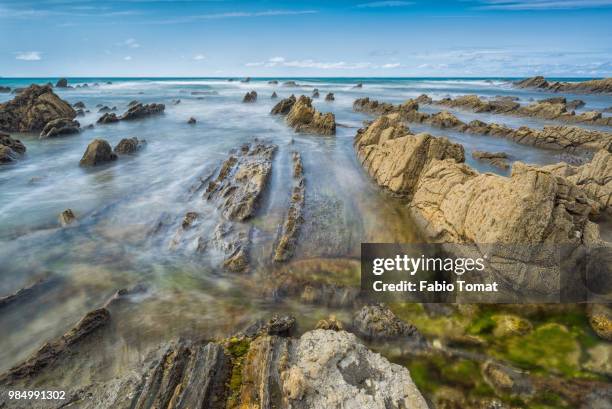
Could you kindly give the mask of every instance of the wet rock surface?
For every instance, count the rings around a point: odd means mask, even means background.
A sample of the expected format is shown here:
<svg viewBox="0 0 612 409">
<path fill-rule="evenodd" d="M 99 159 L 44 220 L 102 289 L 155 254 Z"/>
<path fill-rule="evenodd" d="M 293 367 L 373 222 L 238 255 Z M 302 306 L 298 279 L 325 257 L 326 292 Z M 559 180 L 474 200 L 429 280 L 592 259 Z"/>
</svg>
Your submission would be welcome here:
<svg viewBox="0 0 612 409">
<path fill-rule="evenodd" d="M 139 140 L 136 136 L 131 138 L 124 138 L 115 146 L 114 151 L 117 154 L 133 154 L 144 147 L 147 142 L 144 140 Z"/>
<path fill-rule="evenodd" d="M 60 119 L 53 120 L 46 124 L 40 134 L 40 138 L 49 138 L 73 134 L 80 132 L 80 125 L 79 121 L 62 118 Z"/>
<path fill-rule="evenodd" d="M 426 346 L 425 338 L 419 333 L 416 327 L 401 320 L 384 304 L 378 304 L 376 305 L 367 305 L 361 308 L 355 315 L 353 319 L 353 329 L 357 335 L 367 340 L 382 341 L 394 339 L 400 339 L 413 347 L 422 348 Z"/>
<path fill-rule="evenodd" d="M 302 95 L 296 101 L 287 115 L 286 120 L 289 126 L 293 128 L 298 132 L 314 133 L 324 135 L 334 135 L 336 132 L 336 128 L 335 117 L 333 113 L 327 113 L 323 114 L 316 110 L 312 105 L 312 99 Z"/>
<path fill-rule="evenodd" d="M 4 133 L 0 131 L 0 163 L 8 163 L 13 162 L 18 159 L 19 156 L 25 154 L 26 148 L 24 144 L 20 140 L 12 138 L 9 134 Z"/>
<path fill-rule="evenodd" d="M 51 121 L 64 118 L 71 120 L 76 116 L 76 111 L 65 101 L 61 99 L 55 94 L 50 86 L 44 86 L 32 85 L 18 94 L 15 98 L 5 103 L 0 104 L 0 131 L 17 132 L 33 132 L 40 131 Z"/>
<path fill-rule="evenodd" d="M 243 103 L 253 103 L 257 101 L 257 93 L 254 91 L 250 91 L 252 92 L 247 92 L 243 98 Z"/>
<path fill-rule="evenodd" d="M 326 101 L 330 102 L 335 100 L 335 98 L 334 94 L 330 92 L 326 95 L 325 100 Z"/>
<path fill-rule="evenodd" d="M 102 124 L 106 124 L 119 122 L 119 117 L 114 113 L 104 113 L 97 121 L 97 123 Z"/>
<path fill-rule="evenodd" d="M 303 171 L 303 166 L 300 154 L 297 152 L 292 152 L 293 170 L 293 185 L 289 207 L 285 220 L 281 228 L 274 253 L 274 261 L 286 261 L 291 257 L 295 247 L 300 226 L 303 222 L 303 210 L 305 199 L 305 181 Z"/>
<path fill-rule="evenodd" d="M 556 81 L 550 82 L 540 75 L 535 77 L 531 77 L 514 83 L 515 86 L 519 88 L 532 88 L 556 92 L 594 93 L 612 93 L 612 78 L 608 78 L 596 80 L 592 80 L 577 82 L 562 82 Z"/>
<path fill-rule="evenodd" d="M 508 156 L 505 152 L 495 152 L 473 151 L 471 156 L 475 159 L 483 161 L 502 169 L 507 169 L 511 166 L 507 162 Z"/>
<path fill-rule="evenodd" d="M 99 165 L 116 160 L 117 156 L 112 150 L 111 146 L 106 140 L 100 139 L 94 139 L 88 146 L 80 162 L 80 166 L 95 166 Z"/>
<path fill-rule="evenodd" d="M 280 101 L 275 105 L 271 111 L 271 114 L 276 115 L 287 115 L 291 110 L 296 101 L 295 95 L 291 95 L 289 98 L 285 98 Z"/>
<path fill-rule="evenodd" d="M 59 222 L 62 227 L 66 227 L 70 225 L 76 221 L 76 217 L 72 210 L 70 209 L 65 209 L 59 216 Z"/>
<path fill-rule="evenodd" d="M 122 120 L 133 120 L 145 118 L 150 116 L 162 114 L 165 109 L 165 104 L 156 104 L 158 103 L 144 104 L 144 105 L 139 103 L 130 107 L 120 118 Z"/>
</svg>

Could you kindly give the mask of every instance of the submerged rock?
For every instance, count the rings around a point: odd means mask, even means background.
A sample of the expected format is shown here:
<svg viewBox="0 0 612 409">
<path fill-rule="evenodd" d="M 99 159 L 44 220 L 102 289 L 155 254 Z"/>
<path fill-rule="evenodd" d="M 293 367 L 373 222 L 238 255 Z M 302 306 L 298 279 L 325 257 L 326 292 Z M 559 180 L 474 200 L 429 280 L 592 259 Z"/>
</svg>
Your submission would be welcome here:
<svg viewBox="0 0 612 409">
<path fill-rule="evenodd" d="M 20 140 L 12 138 L 9 134 L 4 133 L 0 131 L 0 145 L 9 148 L 13 151 L 18 154 L 23 154 L 26 152 L 26 148 L 24 144 Z"/>
<path fill-rule="evenodd" d="M 76 221 L 76 217 L 71 209 L 66 209 L 60 214 L 59 218 L 59 222 L 62 227 L 65 227 L 71 224 L 75 221 Z"/>
<path fill-rule="evenodd" d="M 5 103 L 0 104 L 0 130 L 22 132 L 31 132 L 40 131 L 51 121 L 64 118 L 69 119 L 75 118 L 76 114 L 75 110 L 65 101 L 59 98 L 52 90 L 51 86 L 45 86 L 31 85 L 20 93 L 13 99 Z"/>
<path fill-rule="evenodd" d="M 510 166 L 508 162 L 508 155 L 503 152 L 496 152 L 494 153 L 482 151 L 473 151 L 471 156 L 475 159 L 486 162 L 492 165 L 502 169 L 508 169 Z"/>
<path fill-rule="evenodd" d="M 294 81 L 287 81 L 283 83 L 282 86 L 287 87 L 297 87 L 301 86 Z"/>
<path fill-rule="evenodd" d="M 313 99 L 318 98 L 319 98 L 320 94 L 319 95 L 319 90 L 315 88 L 313 91 L 312 97 Z"/>
<path fill-rule="evenodd" d="M 124 138 L 115 146 L 114 151 L 117 154 L 134 154 L 139 150 L 146 144 L 146 140 L 139 140 L 136 136 L 131 138 Z"/>
<path fill-rule="evenodd" d="M 252 92 L 247 92 L 244 97 L 242 102 L 245 103 L 251 103 L 256 102 L 257 98 L 257 93 L 254 91 L 250 91 Z"/>
<path fill-rule="evenodd" d="M 149 116 L 158 115 L 163 113 L 165 109 L 165 105 L 153 103 L 144 105 L 139 103 L 129 108 L 120 118 L 122 120 L 133 120 L 145 118 Z"/>
<path fill-rule="evenodd" d="M 119 119 L 115 113 L 104 113 L 97 121 L 97 123 L 102 124 L 107 124 L 119 122 L 120 119 Z"/>
<path fill-rule="evenodd" d="M 83 109 L 87 108 L 86 107 L 86 105 L 81 101 L 79 101 L 74 104 L 73 105 L 74 108 Z"/>
<path fill-rule="evenodd" d="M 190 117 L 188 121 L 186 122 L 191 125 L 197 124 L 195 123 L 197 122 L 196 119 L 194 117 Z"/>
<path fill-rule="evenodd" d="M 268 84 L 275 85 L 279 84 L 278 83 L 278 81 L 276 80 L 275 80 L 268 81 Z"/>
<path fill-rule="evenodd" d="M 325 100 L 326 101 L 330 102 L 335 100 L 335 98 L 334 94 L 330 92 L 326 95 Z"/>
<path fill-rule="evenodd" d="M 312 105 L 312 99 L 302 95 L 293 105 L 286 119 L 288 124 L 298 132 L 302 132 L 315 133 L 325 135 L 334 135 L 336 132 L 336 128 L 335 117 L 333 113 L 327 113 L 323 114 L 317 111 Z"/>
<path fill-rule="evenodd" d="M 274 91 L 271 95 L 271 99 L 275 99 L 279 97 L 278 96 L 276 92 Z"/>
<path fill-rule="evenodd" d="M 102 139 L 94 139 L 88 146 L 80 162 L 80 166 L 96 166 L 108 162 L 113 161 L 117 159 L 117 155 L 113 152 L 111 147 L 109 143 Z"/>
<path fill-rule="evenodd" d="M 72 134 L 79 133 L 80 131 L 80 124 L 78 121 L 64 118 L 52 120 L 44 127 L 40 134 L 40 138 L 48 138 Z"/>
<path fill-rule="evenodd" d="M 363 87 L 363 84 L 361 83 L 359 83 L 354 86 L 352 87 L 355 89 L 359 89 Z"/>
</svg>

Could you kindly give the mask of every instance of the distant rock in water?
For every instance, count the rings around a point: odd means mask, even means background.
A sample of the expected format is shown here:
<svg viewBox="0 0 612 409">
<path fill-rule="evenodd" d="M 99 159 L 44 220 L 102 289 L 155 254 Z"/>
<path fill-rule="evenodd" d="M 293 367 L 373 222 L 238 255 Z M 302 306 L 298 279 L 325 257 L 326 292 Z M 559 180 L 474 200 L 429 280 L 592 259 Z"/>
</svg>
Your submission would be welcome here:
<svg viewBox="0 0 612 409">
<path fill-rule="evenodd" d="M 294 81 L 287 81 L 283 83 L 282 86 L 287 87 L 297 87 L 301 86 Z"/>
<path fill-rule="evenodd" d="M 105 113 L 98 119 L 97 123 L 102 124 L 107 124 L 112 123 L 119 122 L 119 119 L 115 113 Z"/>
<path fill-rule="evenodd" d="M 130 103 L 129 101 L 128 108 L 136 105 L 139 104 L 139 101 L 135 100 L 132 100 Z"/>
<path fill-rule="evenodd" d="M 73 134 L 80 132 L 80 125 L 79 121 L 62 118 L 50 121 L 43 129 L 40 134 L 40 138 L 49 138 L 66 135 Z"/>
<path fill-rule="evenodd" d="M 331 102 L 329 101 L 334 101 L 335 99 L 334 93 L 331 93 L 331 92 L 326 95 L 325 100 L 326 101 Z"/>
<path fill-rule="evenodd" d="M 271 111 L 271 114 L 276 115 L 287 115 L 290 111 L 296 101 L 296 96 L 292 95 L 288 98 L 283 99 L 275 105 Z"/>
<path fill-rule="evenodd" d="M 66 209 L 60 214 L 59 218 L 59 222 L 62 227 L 65 227 L 71 224 L 76 221 L 76 217 L 71 209 Z"/>
<path fill-rule="evenodd" d="M 244 97 L 242 102 L 245 103 L 251 103 L 256 102 L 257 98 L 257 93 L 254 91 L 250 91 L 252 92 L 247 92 Z"/>
<path fill-rule="evenodd" d="M 276 92 L 273 92 L 271 96 L 271 99 L 275 99 L 279 97 L 278 96 Z"/>
<path fill-rule="evenodd" d="M 32 132 L 41 131 L 50 121 L 63 118 L 74 119 L 76 115 L 76 111 L 65 101 L 61 99 L 55 94 L 50 86 L 45 86 L 31 85 L 20 93 L 13 99 L 0 105 L 0 130 L 11 132 Z"/>
<path fill-rule="evenodd" d="M 278 83 L 278 81 L 276 80 L 275 80 L 268 81 L 268 84 L 275 85 L 279 84 Z"/>
<path fill-rule="evenodd" d="M 87 106 L 83 103 L 85 102 L 80 101 L 73 104 L 73 106 L 74 108 L 85 109 L 86 107 Z"/>
<path fill-rule="evenodd" d="M 358 89 L 363 87 L 363 84 L 361 83 L 359 83 L 354 86 L 353 87 L 354 89 Z"/>
<path fill-rule="evenodd" d="M 165 104 L 159 104 L 153 103 L 144 105 L 140 103 L 129 108 L 120 118 L 122 120 L 130 120 L 141 119 L 149 116 L 162 114 L 165 109 Z"/>
<path fill-rule="evenodd" d="M 62 78 L 58 80 L 55 86 L 55 87 L 60 88 L 66 88 L 68 87 L 68 83 L 67 79 L 63 78 Z"/>
<path fill-rule="evenodd" d="M 472 152 L 472 157 L 475 159 L 486 162 L 492 165 L 500 168 L 505 170 L 509 168 L 508 160 L 508 155 L 503 152 L 496 152 L 494 153 L 482 151 L 476 151 L 478 150 Z"/>
<path fill-rule="evenodd" d="M 246 78 L 241 81 L 241 82 L 245 83 L 249 83 L 251 80 L 251 78 L 250 77 L 246 77 Z"/>
<path fill-rule="evenodd" d="M 536 76 L 513 83 L 517 88 L 533 88 L 556 92 L 590 93 L 612 93 L 612 78 L 574 82 L 561 82 L 557 81 L 551 82 L 547 81 L 543 76 Z"/>
<path fill-rule="evenodd" d="M 0 86 L 0 93 L 8 93 L 12 90 L 10 89 L 12 88 L 4 86 Z"/>
<path fill-rule="evenodd" d="M 190 117 L 188 121 L 186 122 L 191 125 L 197 124 L 195 123 L 197 122 L 196 119 L 194 117 Z"/>
<path fill-rule="evenodd" d="M 97 111 L 100 113 L 110 112 L 112 109 L 109 107 L 105 105 L 106 106 L 99 107 L 101 108 Z"/>
<path fill-rule="evenodd" d="M 100 139 L 94 139 L 88 146 L 80 162 L 80 166 L 96 166 L 105 163 L 113 161 L 117 159 L 117 155 L 113 153 L 112 149 L 110 145 L 106 140 Z"/>
<path fill-rule="evenodd" d="M 181 100 L 179 99 L 175 100 L 174 100 L 171 102 L 175 105 L 177 105 L 181 103 Z"/>
<path fill-rule="evenodd" d="M 313 99 L 318 98 L 320 97 L 319 90 L 315 88 L 313 91 L 312 97 Z"/>
<path fill-rule="evenodd" d="M 135 137 L 130 138 L 124 138 L 115 146 L 114 151 L 117 154 L 134 154 L 139 150 L 146 144 L 146 140 L 140 140 Z"/>
</svg>

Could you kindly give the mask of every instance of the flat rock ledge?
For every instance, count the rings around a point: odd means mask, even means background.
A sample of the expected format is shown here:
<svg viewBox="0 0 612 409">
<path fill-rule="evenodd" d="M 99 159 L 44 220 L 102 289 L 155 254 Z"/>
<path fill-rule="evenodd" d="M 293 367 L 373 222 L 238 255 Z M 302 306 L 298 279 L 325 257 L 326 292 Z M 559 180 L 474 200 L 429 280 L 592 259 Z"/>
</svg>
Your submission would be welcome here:
<svg viewBox="0 0 612 409">
<path fill-rule="evenodd" d="M 98 119 L 97 123 L 102 124 L 107 124 L 122 121 L 128 121 L 142 119 L 152 116 L 161 115 L 165 110 L 165 105 L 156 103 L 144 104 L 136 102 L 135 104 L 131 103 L 128 107 L 128 109 L 123 115 L 119 116 L 111 112 L 106 112 Z M 103 108 L 98 112 L 104 112 Z"/>
<path fill-rule="evenodd" d="M 543 76 L 535 76 L 514 83 L 515 86 L 519 88 L 532 88 L 555 92 L 588 93 L 612 93 L 612 78 L 608 78 L 596 80 L 592 80 L 577 82 L 561 82 L 557 81 L 551 82 L 547 81 Z"/>
</svg>

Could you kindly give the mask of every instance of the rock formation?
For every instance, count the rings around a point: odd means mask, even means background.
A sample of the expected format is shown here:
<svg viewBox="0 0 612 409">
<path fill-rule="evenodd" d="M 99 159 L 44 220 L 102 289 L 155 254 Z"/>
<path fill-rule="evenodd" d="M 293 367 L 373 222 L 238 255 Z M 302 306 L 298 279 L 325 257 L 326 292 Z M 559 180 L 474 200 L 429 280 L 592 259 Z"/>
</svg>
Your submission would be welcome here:
<svg viewBox="0 0 612 409">
<path fill-rule="evenodd" d="M 114 151 L 115 154 L 134 154 L 143 147 L 147 142 L 143 140 L 139 140 L 136 136 L 131 138 L 124 138 L 115 146 Z"/>
<path fill-rule="evenodd" d="M 502 169 L 507 169 L 511 166 L 508 163 L 508 155 L 503 152 L 496 152 L 494 153 L 482 151 L 473 151 L 471 156 L 475 159 L 483 161 Z"/>
<path fill-rule="evenodd" d="M 149 116 L 162 114 L 165 109 L 165 105 L 153 103 L 144 105 L 140 103 L 130 107 L 120 118 L 122 120 L 132 120 L 141 119 Z"/>
<path fill-rule="evenodd" d="M 197 121 L 196 120 L 194 117 L 190 117 L 188 121 L 186 122 L 191 125 L 195 125 Z"/>
<path fill-rule="evenodd" d="M 582 93 L 612 93 L 612 78 L 608 78 L 597 80 L 592 80 L 577 82 L 550 82 L 541 76 L 536 76 L 513 83 L 517 88 L 534 88 L 548 91 L 557 92 Z"/>
<path fill-rule="evenodd" d="M 335 100 L 335 98 L 334 94 L 330 92 L 326 95 L 325 100 L 326 101 L 330 102 Z"/>
<path fill-rule="evenodd" d="M 318 98 L 319 98 L 320 94 L 319 95 L 319 90 L 315 88 L 313 91 L 312 96 L 313 99 Z"/>
<path fill-rule="evenodd" d="M 60 88 L 66 88 L 68 87 L 68 83 L 67 79 L 63 78 L 60 78 L 56 83 L 55 87 Z"/>
<path fill-rule="evenodd" d="M 80 166 L 96 166 L 108 162 L 113 161 L 117 159 L 117 155 L 113 152 L 111 147 L 109 143 L 102 139 L 94 139 L 88 146 L 80 162 Z"/>
<path fill-rule="evenodd" d="M 0 86 L 0 93 L 9 93 L 11 90 L 11 88 L 6 86 Z"/>
<path fill-rule="evenodd" d="M 76 115 L 75 110 L 67 103 L 54 94 L 50 86 L 45 86 L 31 85 L 20 93 L 13 99 L 5 103 L 0 104 L 0 130 L 11 132 L 33 132 L 40 131 L 51 121 L 64 118 L 69 119 L 74 119 Z"/>
<path fill-rule="evenodd" d="M 278 96 L 276 92 L 275 91 L 270 95 L 272 96 L 269 98 L 274 99 L 278 98 Z"/>
<path fill-rule="evenodd" d="M 40 138 L 49 138 L 73 134 L 80 132 L 80 124 L 78 121 L 64 118 L 60 118 L 51 121 L 47 123 L 43 129 L 40 134 Z"/>
<path fill-rule="evenodd" d="M 14 161 L 21 155 L 25 154 L 26 148 L 24 144 L 19 140 L 13 138 L 9 135 L 0 131 L 0 164 L 5 163 L 9 163 Z"/>
<path fill-rule="evenodd" d="M 385 340 L 400 339 L 408 343 L 413 347 L 420 348 L 424 347 L 426 344 L 425 338 L 418 332 L 417 328 L 400 320 L 386 305 L 382 304 L 376 305 L 367 305 L 361 308 L 355 315 L 353 319 L 353 329 L 357 335 L 367 340 Z"/>
<path fill-rule="evenodd" d="M 245 103 L 251 103 L 256 102 L 257 98 L 257 93 L 254 91 L 250 91 L 252 92 L 247 92 L 244 97 L 242 102 Z"/>
<path fill-rule="evenodd" d="M 294 151 L 292 155 L 293 165 L 293 186 L 291 195 L 289 208 L 278 238 L 273 259 L 278 262 L 288 260 L 292 255 L 296 244 L 298 231 L 300 226 L 303 222 L 303 212 L 305 197 L 305 181 L 303 173 L 303 166 L 300 154 Z"/>
<path fill-rule="evenodd" d="M 86 105 L 81 101 L 79 101 L 74 104 L 73 105 L 74 108 L 81 109 L 85 109 L 86 107 Z"/>
<path fill-rule="evenodd" d="M 276 115 L 287 115 L 290 111 L 296 101 L 295 95 L 291 95 L 289 98 L 285 98 L 280 101 L 275 105 L 271 111 L 271 114 Z"/>
<path fill-rule="evenodd" d="M 76 221 L 76 217 L 71 209 L 65 209 L 59 216 L 59 222 L 62 227 L 65 227 L 71 224 L 75 221 Z"/>
<path fill-rule="evenodd" d="M 115 113 L 104 113 L 97 121 L 97 123 L 102 124 L 106 124 L 118 122 L 120 120 Z"/>
<path fill-rule="evenodd" d="M 333 113 L 327 113 L 323 114 L 317 111 L 312 105 L 312 100 L 302 94 L 292 107 L 286 118 L 288 124 L 298 132 L 315 133 L 325 135 L 334 135 L 336 131 L 335 117 Z"/>
</svg>

